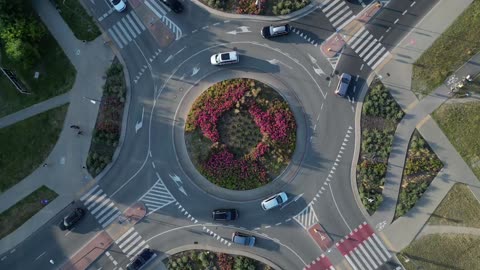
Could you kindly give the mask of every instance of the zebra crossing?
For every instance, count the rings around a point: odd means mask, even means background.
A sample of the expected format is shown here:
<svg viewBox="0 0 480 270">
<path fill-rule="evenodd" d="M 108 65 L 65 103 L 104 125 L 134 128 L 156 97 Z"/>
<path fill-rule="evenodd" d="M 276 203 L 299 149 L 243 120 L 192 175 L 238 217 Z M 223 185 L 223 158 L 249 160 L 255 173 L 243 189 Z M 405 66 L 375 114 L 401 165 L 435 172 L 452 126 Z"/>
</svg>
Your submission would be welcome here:
<svg viewBox="0 0 480 270">
<path fill-rule="evenodd" d="M 389 260 L 392 256 L 370 226 L 365 222 L 364 222 L 346 237 L 336 244 L 337 248 L 350 264 L 354 270 L 361 269 L 376 269 Z"/>
<path fill-rule="evenodd" d="M 161 179 L 162 178 L 158 178 L 157 182 L 138 200 L 145 204 L 148 210 L 147 215 L 149 215 L 158 210 L 176 201 L 172 194 L 169 191 Z"/>
<path fill-rule="evenodd" d="M 386 49 L 380 42 L 380 41 L 373 37 L 373 35 L 363 26 L 346 42 L 366 63 L 373 70 L 388 57 L 390 53 Z"/>
<path fill-rule="evenodd" d="M 127 14 L 122 19 L 115 23 L 112 27 L 107 30 L 110 35 L 113 39 L 119 48 L 121 49 L 128 45 L 133 40 L 144 31 L 146 30 L 146 28 L 138 17 L 135 12 L 132 11 Z"/>
<path fill-rule="evenodd" d="M 107 196 L 107 194 L 97 185 L 80 198 L 80 199 L 95 218 L 102 226 L 104 228 L 113 222 L 116 218 L 120 216 L 121 212 Z"/>
<path fill-rule="evenodd" d="M 350 21 L 354 19 L 354 14 L 346 4 L 344 0 L 328 0 L 322 3 L 321 9 L 322 11 L 332 24 L 334 28 L 338 31 L 347 25 Z"/>
<path fill-rule="evenodd" d="M 312 204 L 311 203 L 299 213 L 295 216 L 293 217 L 295 221 L 296 221 L 306 230 L 307 230 L 312 226 L 317 223 L 318 223 L 318 219 L 313 208 Z"/>
<path fill-rule="evenodd" d="M 149 245 L 142 238 L 140 234 L 132 227 L 128 231 L 118 238 L 115 242 L 126 256 L 131 260 L 133 259 L 135 255 L 136 255 L 144 249 L 149 247 Z"/>
<path fill-rule="evenodd" d="M 175 33 L 175 40 L 179 40 L 182 36 L 182 30 L 171 20 L 166 16 L 167 12 L 171 11 L 170 8 L 161 5 L 161 4 L 154 0 L 147 0 L 143 3 L 162 21 L 162 23 L 166 26 L 174 33 Z"/>
</svg>

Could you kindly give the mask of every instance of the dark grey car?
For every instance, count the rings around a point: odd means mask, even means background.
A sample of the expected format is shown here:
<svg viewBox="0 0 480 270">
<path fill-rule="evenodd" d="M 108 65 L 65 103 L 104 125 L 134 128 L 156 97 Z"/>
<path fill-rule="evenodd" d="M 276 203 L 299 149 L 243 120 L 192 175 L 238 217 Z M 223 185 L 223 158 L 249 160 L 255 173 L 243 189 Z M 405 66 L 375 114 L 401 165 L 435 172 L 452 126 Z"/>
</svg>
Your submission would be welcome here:
<svg viewBox="0 0 480 270">
<path fill-rule="evenodd" d="M 234 242 L 234 243 L 247 246 L 252 247 L 255 245 L 255 241 L 256 239 L 254 236 L 238 232 L 236 232 L 232 234 L 232 242 Z"/>
</svg>

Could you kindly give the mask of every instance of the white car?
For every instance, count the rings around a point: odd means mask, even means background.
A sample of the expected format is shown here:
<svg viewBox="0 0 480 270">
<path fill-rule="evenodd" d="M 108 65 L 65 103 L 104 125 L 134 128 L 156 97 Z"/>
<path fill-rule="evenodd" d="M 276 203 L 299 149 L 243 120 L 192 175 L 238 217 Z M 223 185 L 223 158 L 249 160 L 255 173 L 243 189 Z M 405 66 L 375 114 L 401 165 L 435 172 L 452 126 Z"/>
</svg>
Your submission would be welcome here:
<svg viewBox="0 0 480 270">
<path fill-rule="evenodd" d="M 125 4 L 124 0 L 110 0 L 110 2 L 113 6 L 114 8 L 117 12 L 121 12 L 125 10 L 126 8 L 126 2 Z"/>
<path fill-rule="evenodd" d="M 212 65 L 222 65 L 235 63 L 239 62 L 239 57 L 237 52 L 236 51 L 232 51 L 230 52 L 220 53 L 212 55 L 210 60 Z"/>
<path fill-rule="evenodd" d="M 281 192 L 279 193 L 274 195 L 262 201 L 261 205 L 264 210 L 269 210 L 271 209 L 279 206 L 286 202 L 288 199 L 288 197 L 286 193 L 285 192 Z"/>
</svg>

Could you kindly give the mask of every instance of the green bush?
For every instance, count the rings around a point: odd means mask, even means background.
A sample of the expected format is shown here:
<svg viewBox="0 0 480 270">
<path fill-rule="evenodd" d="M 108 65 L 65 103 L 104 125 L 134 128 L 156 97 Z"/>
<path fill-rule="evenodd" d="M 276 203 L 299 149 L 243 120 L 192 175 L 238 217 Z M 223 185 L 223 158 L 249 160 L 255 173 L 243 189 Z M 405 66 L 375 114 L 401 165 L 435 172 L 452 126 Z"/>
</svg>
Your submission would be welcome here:
<svg viewBox="0 0 480 270">
<path fill-rule="evenodd" d="M 279 0 L 276 5 L 272 6 L 272 11 L 274 15 L 285 15 L 300 9 L 304 7 L 310 3 L 312 1 L 308 0 Z"/>
<path fill-rule="evenodd" d="M 410 210 L 416 203 L 427 189 L 429 185 L 427 182 L 413 182 L 409 183 L 406 187 L 401 190 L 399 197 L 398 203 L 396 209 L 396 217 L 402 216 Z"/>
<path fill-rule="evenodd" d="M 369 93 L 366 97 L 363 106 L 363 114 L 369 116 L 373 116 L 391 120 L 400 120 L 404 114 L 400 107 L 393 98 L 383 84 L 380 83 L 375 85 L 371 88 Z"/>
</svg>

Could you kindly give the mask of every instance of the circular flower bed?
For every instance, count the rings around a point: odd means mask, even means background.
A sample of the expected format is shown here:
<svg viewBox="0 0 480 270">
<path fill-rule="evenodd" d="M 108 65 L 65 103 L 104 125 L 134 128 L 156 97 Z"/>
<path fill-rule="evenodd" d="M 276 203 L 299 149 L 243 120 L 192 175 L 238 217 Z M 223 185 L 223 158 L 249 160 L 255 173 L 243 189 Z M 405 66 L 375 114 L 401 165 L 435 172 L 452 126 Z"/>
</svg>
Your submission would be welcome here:
<svg viewBox="0 0 480 270">
<path fill-rule="evenodd" d="M 225 188 L 237 190 L 246 190 L 256 188 L 266 184 L 281 173 L 288 164 L 295 148 L 296 136 L 296 125 L 294 117 L 288 105 L 276 91 L 263 83 L 250 79 L 233 79 L 220 82 L 210 87 L 194 102 L 187 118 L 185 130 L 187 148 L 193 163 L 202 174 L 211 182 Z"/>
</svg>

